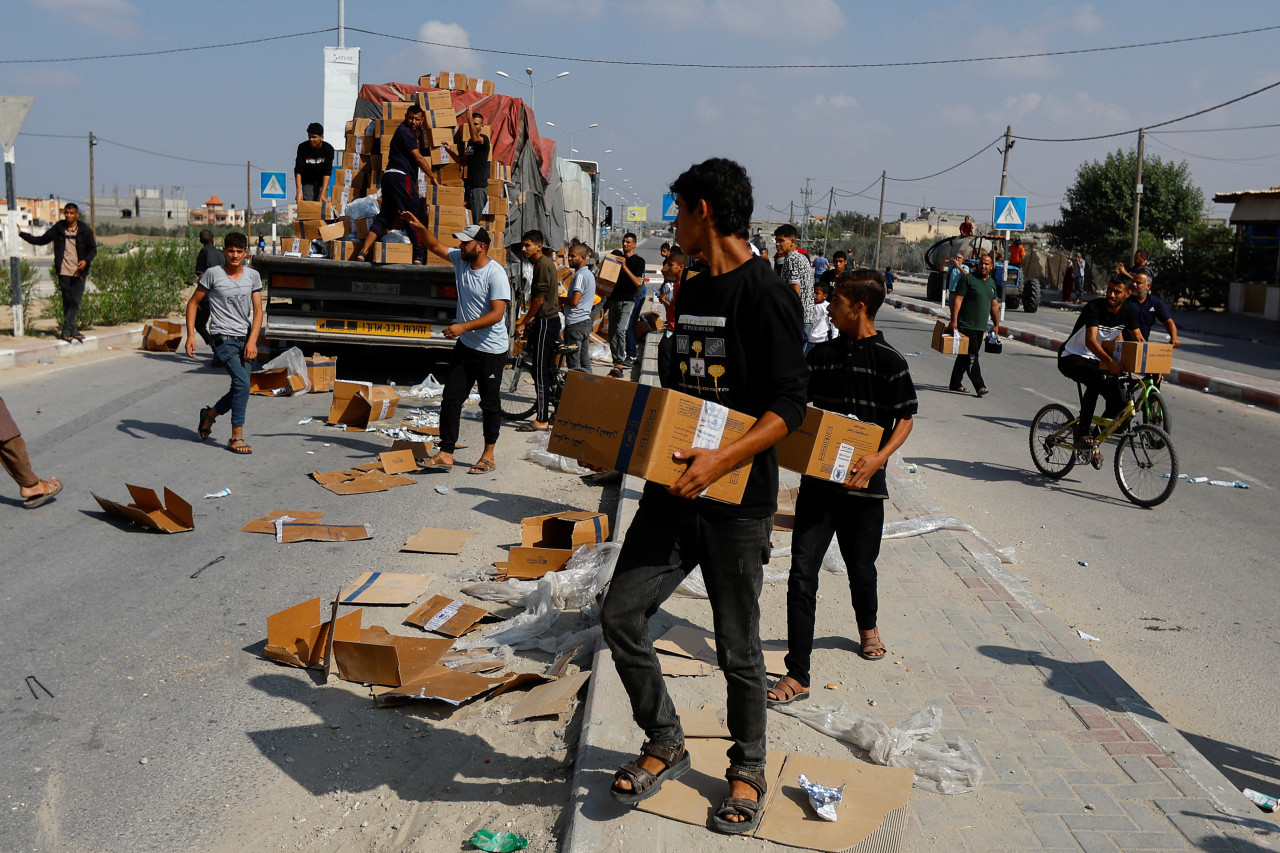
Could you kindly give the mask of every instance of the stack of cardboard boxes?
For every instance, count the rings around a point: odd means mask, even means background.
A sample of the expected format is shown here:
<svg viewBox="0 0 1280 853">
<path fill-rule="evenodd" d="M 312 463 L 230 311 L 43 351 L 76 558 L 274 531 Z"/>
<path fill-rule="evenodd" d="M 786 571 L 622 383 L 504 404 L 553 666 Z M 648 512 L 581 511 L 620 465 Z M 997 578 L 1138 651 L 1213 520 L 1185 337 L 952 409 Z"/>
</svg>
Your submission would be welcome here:
<svg viewBox="0 0 1280 853">
<path fill-rule="evenodd" d="M 368 226 L 365 216 L 347 217 L 347 208 L 354 200 L 379 194 L 393 136 L 414 103 L 427 113 L 420 135 L 420 150 L 429 158 L 442 185 L 434 187 L 425 175 L 419 175 L 418 190 L 422 208 L 414 213 L 445 246 L 456 247 L 459 242 L 452 235 L 473 223 L 465 204 L 463 167 L 452 158 L 445 146 L 456 151 L 455 135 L 461 128 L 464 146 L 472 131 L 470 123 L 456 114 L 451 90 L 493 94 L 493 82 L 456 73 L 443 72 L 420 78 L 419 86 L 439 89 L 408 96 L 407 100 L 382 102 L 380 119 L 356 119 L 346 123 L 343 159 L 336 169 L 328 198 L 320 202 L 299 202 L 294 238 L 284 238 L 283 252 L 307 255 L 312 239 L 326 242 L 332 259 L 349 260 L 367 234 Z M 490 256 L 505 265 L 504 244 L 508 203 L 504 192 L 510 170 L 507 165 L 492 161 L 492 143 L 490 153 L 489 209 L 480 222 L 491 234 Z M 412 244 L 380 241 L 374 244 L 371 255 L 377 263 L 412 263 Z M 429 254 L 428 264 L 447 265 L 445 260 Z M 493 140 L 489 126 L 482 131 Z"/>
</svg>

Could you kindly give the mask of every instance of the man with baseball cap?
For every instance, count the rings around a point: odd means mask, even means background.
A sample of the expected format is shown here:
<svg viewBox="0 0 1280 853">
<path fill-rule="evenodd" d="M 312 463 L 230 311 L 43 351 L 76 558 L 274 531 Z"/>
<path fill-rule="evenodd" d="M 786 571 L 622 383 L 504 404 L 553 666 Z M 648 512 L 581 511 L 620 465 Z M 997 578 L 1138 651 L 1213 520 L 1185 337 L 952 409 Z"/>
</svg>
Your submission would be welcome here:
<svg viewBox="0 0 1280 853">
<path fill-rule="evenodd" d="M 454 263 L 457 288 L 457 321 L 444 330 L 445 337 L 456 341 L 445 375 L 441 409 L 439 452 L 425 461 L 423 467 L 452 468 L 458 439 L 462 406 L 473 386 L 478 385 L 482 415 L 484 448 L 481 457 L 469 470 L 469 474 L 486 474 L 496 467 L 494 453 L 501 423 L 499 388 L 509 344 L 505 315 L 511 297 L 509 283 L 503 266 L 488 256 L 490 236 L 482 226 L 472 225 L 452 236 L 461 243 L 458 248 L 449 248 L 433 235 L 410 211 L 400 213 L 408 226 L 416 231 L 427 250 Z"/>
</svg>

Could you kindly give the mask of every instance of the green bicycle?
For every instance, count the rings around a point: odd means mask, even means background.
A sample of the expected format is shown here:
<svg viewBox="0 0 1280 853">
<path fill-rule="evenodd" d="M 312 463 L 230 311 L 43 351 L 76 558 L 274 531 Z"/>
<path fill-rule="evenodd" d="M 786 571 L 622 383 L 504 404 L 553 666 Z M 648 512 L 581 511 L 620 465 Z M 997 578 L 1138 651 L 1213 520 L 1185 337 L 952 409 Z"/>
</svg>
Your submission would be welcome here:
<svg viewBox="0 0 1280 853">
<path fill-rule="evenodd" d="M 1128 500 L 1141 507 L 1153 507 L 1162 503 L 1171 495 L 1178 481 L 1179 461 L 1169 433 L 1154 421 L 1153 414 L 1167 420 L 1167 411 L 1157 389 L 1144 377 L 1125 376 L 1120 380 L 1128 402 L 1115 420 L 1094 417 L 1091 424 L 1101 430 L 1095 443 L 1075 440 L 1075 428 L 1079 420 L 1067 407 L 1057 403 L 1045 405 L 1032 420 L 1029 438 L 1030 452 L 1036 468 L 1045 476 L 1055 480 L 1063 477 L 1079 462 L 1101 467 L 1101 447 L 1113 437 L 1119 437 L 1114 459 L 1115 476 L 1121 491 Z M 1132 423 L 1138 411 L 1138 401 L 1144 406 L 1144 423 Z"/>
<path fill-rule="evenodd" d="M 1133 387 L 1130 396 L 1136 411 L 1144 424 L 1150 424 L 1160 428 L 1172 435 L 1172 419 L 1160 389 L 1158 376 L 1144 373 Z"/>
</svg>

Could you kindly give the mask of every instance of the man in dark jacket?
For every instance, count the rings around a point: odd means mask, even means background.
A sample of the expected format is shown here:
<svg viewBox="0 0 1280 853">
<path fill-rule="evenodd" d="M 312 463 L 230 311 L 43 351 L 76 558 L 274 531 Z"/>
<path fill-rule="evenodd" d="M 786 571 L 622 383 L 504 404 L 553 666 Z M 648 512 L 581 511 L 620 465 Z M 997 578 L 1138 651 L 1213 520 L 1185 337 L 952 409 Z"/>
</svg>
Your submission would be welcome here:
<svg viewBox="0 0 1280 853">
<path fill-rule="evenodd" d="M 57 335 L 59 339 L 68 342 L 83 342 L 84 338 L 77 328 L 76 320 L 91 263 L 96 255 L 96 241 L 90 226 L 78 222 L 79 209 L 76 204 L 69 202 L 63 208 L 64 221 L 55 224 L 40 236 L 19 232 L 19 236 L 27 242 L 36 245 L 54 244 L 54 258 L 53 273 L 56 277 L 63 304 L 64 316 L 62 325 Z"/>
</svg>

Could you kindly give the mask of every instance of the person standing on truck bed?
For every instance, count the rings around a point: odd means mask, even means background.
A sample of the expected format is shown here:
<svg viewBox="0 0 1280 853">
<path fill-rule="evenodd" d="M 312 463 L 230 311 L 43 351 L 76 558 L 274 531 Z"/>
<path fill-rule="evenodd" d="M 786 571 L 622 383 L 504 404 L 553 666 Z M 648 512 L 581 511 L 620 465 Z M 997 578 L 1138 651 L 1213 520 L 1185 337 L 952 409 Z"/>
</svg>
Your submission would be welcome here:
<svg viewBox="0 0 1280 853">
<path fill-rule="evenodd" d="M 494 455 L 501 423 L 500 384 L 509 347 L 505 314 L 511 296 L 509 282 L 503 266 L 489 257 L 490 234 L 483 227 L 473 224 L 452 236 L 461 242 L 459 248 L 449 248 L 438 239 L 407 209 L 402 216 L 431 252 L 454 263 L 457 294 L 457 321 L 444 330 L 445 337 L 456 341 L 445 374 L 441 408 L 439 452 L 422 463 L 424 468 L 452 468 L 459 432 L 462 406 L 474 385 L 479 387 L 484 447 L 480 459 L 469 469 L 468 474 L 485 474 L 497 467 Z"/>
<path fill-rule="evenodd" d="M 335 148 L 323 139 L 323 126 L 317 122 L 313 122 L 307 126 L 308 140 L 298 145 L 295 162 L 295 201 L 317 201 L 323 199 L 326 187 L 332 172 L 335 155 Z"/>
<path fill-rule="evenodd" d="M 481 115 L 475 114 L 468 109 L 467 113 L 470 132 L 467 143 L 463 146 L 463 134 L 467 132 L 465 128 L 460 127 L 455 137 L 456 149 L 449 152 L 452 157 L 464 165 L 464 182 L 466 205 L 471 214 L 473 223 L 479 224 L 481 216 L 485 213 L 488 202 L 488 184 L 490 176 L 490 156 L 491 146 L 490 137 L 483 133 L 484 119 Z"/>
<path fill-rule="evenodd" d="M 540 230 L 531 230 L 523 233 L 521 247 L 525 258 L 532 262 L 534 268 L 530 300 L 524 317 L 516 325 L 515 336 L 526 339 L 526 353 L 532 364 L 532 375 L 535 387 L 536 401 L 533 421 L 516 428 L 521 432 L 546 431 L 550 429 L 550 381 L 556 369 L 555 357 L 561 331 L 558 294 L 559 282 L 555 262 L 544 251 L 544 236 Z"/>
<path fill-rule="evenodd" d="M 419 209 L 418 172 L 423 171 L 432 185 L 439 183 L 430 163 L 419 150 L 419 132 L 425 117 L 425 111 L 414 103 L 409 107 L 404 119 L 394 134 L 381 184 L 381 205 L 358 252 L 350 260 L 367 259 L 371 245 L 389 230 L 401 214 Z M 426 260 L 423 244 L 408 216 L 403 219 L 409 225 L 415 260 Z"/>
</svg>

